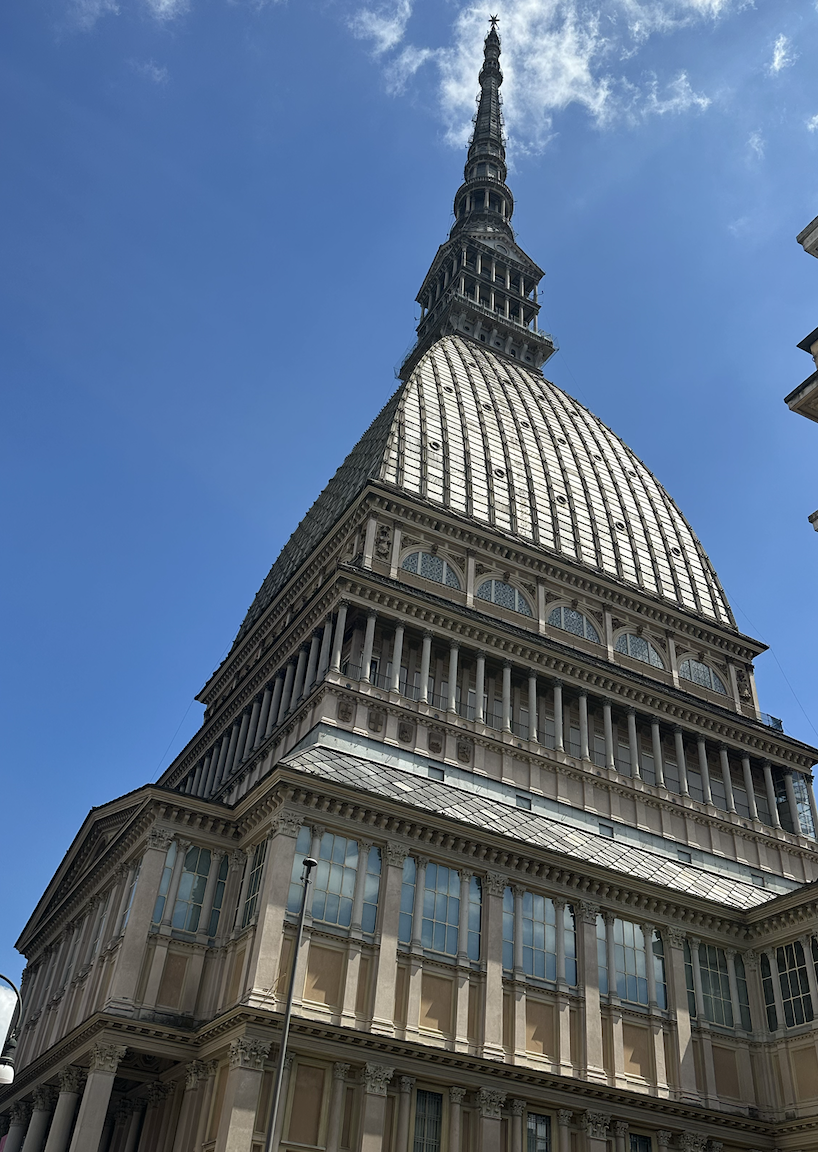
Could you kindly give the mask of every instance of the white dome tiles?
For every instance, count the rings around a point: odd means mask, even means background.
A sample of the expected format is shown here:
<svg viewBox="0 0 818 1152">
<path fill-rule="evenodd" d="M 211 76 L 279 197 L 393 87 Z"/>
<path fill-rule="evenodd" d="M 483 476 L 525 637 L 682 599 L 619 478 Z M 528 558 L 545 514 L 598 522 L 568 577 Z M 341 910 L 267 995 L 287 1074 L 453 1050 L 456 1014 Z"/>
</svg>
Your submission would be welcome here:
<svg viewBox="0 0 818 1152">
<path fill-rule="evenodd" d="M 402 389 L 381 468 L 381 479 L 443 507 L 593 567 L 653 595 L 727 626 L 735 625 L 718 578 L 694 533 L 667 493 L 627 446 L 587 409 L 538 374 L 453 335 L 439 340 L 423 357 Z"/>
</svg>

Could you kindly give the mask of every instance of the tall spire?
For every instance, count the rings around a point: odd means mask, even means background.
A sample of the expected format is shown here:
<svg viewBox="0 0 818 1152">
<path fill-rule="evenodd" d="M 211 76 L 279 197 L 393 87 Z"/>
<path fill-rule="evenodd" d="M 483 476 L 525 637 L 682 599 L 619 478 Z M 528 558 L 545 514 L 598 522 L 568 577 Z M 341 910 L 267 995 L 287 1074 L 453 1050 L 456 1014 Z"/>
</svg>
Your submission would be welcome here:
<svg viewBox="0 0 818 1152">
<path fill-rule="evenodd" d="M 484 60 L 479 74 L 480 94 L 464 171 L 464 181 L 454 197 L 454 220 L 448 241 L 439 248 L 416 299 L 422 308 L 417 341 L 401 366 L 399 376 L 405 380 L 425 351 L 441 336 L 457 333 L 487 346 L 530 367 L 539 368 L 556 349 L 551 337 L 537 331 L 537 286 L 545 273 L 518 247 L 510 222 L 515 202 L 506 182 L 507 171 L 502 127 L 500 47 L 496 16 L 492 16 L 484 45 Z"/>
</svg>

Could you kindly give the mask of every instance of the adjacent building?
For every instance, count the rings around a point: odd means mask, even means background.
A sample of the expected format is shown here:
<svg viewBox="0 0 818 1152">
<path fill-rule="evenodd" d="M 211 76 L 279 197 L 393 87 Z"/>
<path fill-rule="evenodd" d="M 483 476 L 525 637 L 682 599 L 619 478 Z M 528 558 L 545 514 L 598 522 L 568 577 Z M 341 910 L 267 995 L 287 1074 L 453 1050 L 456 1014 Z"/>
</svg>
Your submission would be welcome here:
<svg viewBox="0 0 818 1152">
<path fill-rule="evenodd" d="M 811 355 L 815 363 L 816 370 L 784 399 L 791 410 L 800 414 L 818 423 L 818 328 L 816 328 L 796 346 Z M 797 241 L 808 254 L 818 257 L 818 216 L 796 237 Z M 818 510 L 809 516 L 809 520 L 818 532 Z"/>
<path fill-rule="evenodd" d="M 305 855 L 319 859 L 296 976 L 296 1003 L 275 1152 L 806 1152 L 818 1148 L 818 859 L 811 769 L 818 755 L 759 710 L 752 665 L 765 646 L 741 633 L 704 547 L 660 482 L 609 428 L 540 373 L 555 345 L 537 326 L 539 269 L 515 240 L 501 125 L 499 39 L 493 24 L 486 40 L 478 109 L 452 228 L 420 290 L 418 341 L 403 366 L 400 385 L 303 519 L 265 578 L 228 655 L 197 698 L 206 706 L 201 729 L 158 780 L 91 811 L 22 933 L 25 1009 L 15 1083 L 0 1099 L 7 1152 L 250 1152 L 263 1148 Z"/>
</svg>

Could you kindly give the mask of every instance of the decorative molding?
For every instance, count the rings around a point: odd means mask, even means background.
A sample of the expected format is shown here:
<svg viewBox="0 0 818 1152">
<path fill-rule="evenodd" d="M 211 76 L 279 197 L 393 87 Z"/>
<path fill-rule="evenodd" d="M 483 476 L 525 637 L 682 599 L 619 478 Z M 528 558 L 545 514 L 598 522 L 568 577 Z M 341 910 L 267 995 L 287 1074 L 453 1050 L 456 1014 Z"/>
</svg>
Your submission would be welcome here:
<svg viewBox="0 0 818 1152">
<path fill-rule="evenodd" d="M 333 1079 L 342 1081 L 346 1080 L 348 1074 L 350 1069 L 350 1064 L 341 1062 L 336 1062 L 333 1066 Z"/>
<path fill-rule="evenodd" d="M 414 1077 L 402 1076 L 399 1080 L 399 1091 L 402 1093 L 410 1093 L 412 1090 L 416 1082 Z"/>
<path fill-rule="evenodd" d="M 116 1073 L 119 1065 L 125 1057 L 127 1050 L 126 1046 L 99 1042 L 94 1045 L 91 1054 L 90 1070 Z"/>
<path fill-rule="evenodd" d="M 578 920 L 583 924 L 591 924 L 596 925 L 596 921 L 597 917 L 600 913 L 600 908 L 598 904 L 583 900 L 578 900 L 575 905 L 575 914 Z"/>
<path fill-rule="evenodd" d="M 57 1090 L 47 1085 L 41 1085 L 33 1091 L 33 1111 L 40 1111 L 51 1112 L 56 1104 L 57 1096 Z"/>
<path fill-rule="evenodd" d="M 265 1060 L 271 1048 L 271 1042 L 244 1036 L 238 1038 L 231 1042 L 229 1052 L 230 1069 L 241 1068 L 247 1068 L 257 1071 L 263 1071 Z"/>
<path fill-rule="evenodd" d="M 467 1093 L 467 1089 L 456 1086 L 451 1086 L 449 1089 L 449 1096 L 450 1104 L 458 1106 L 462 1105 L 462 1103 Z"/>
<path fill-rule="evenodd" d="M 201 1060 L 195 1060 L 188 1063 L 185 1067 L 185 1084 L 186 1090 L 192 1090 L 196 1088 L 201 1080 L 206 1078 L 207 1074 L 206 1070 L 206 1066 Z"/>
<path fill-rule="evenodd" d="M 387 1093 L 387 1087 L 395 1071 L 394 1067 L 367 1061 L 363 1070 L 364 1083 L 364 1089 L 367 1094 L 386 1097 Z"/>
<path fill-rule="evenodd" d="M 581 1117 L 581 1121 L 583 1129 L 589 1137 L 600 1139 L 607 1139 L 611 1123 L 611 1117 L 603 1112 L 589 1110 L 582 1113 Z"/>
<path fill-rule="evenodd" d="M 403 865 L 409 854 L 409 850 L 407 846 L 402 843 L 395 841 L 387 841 L 385 848 L 386 861 L 389 866 L 400 867 Z"/>
<path fill-rule="evenodd" d="M 288 812 L 282 812 L 277 815 L 273 822 L 273 826 L 275 834 L 281 834 L 293 838 L 297 838 L 303 822 L 300 817 L 295 814 Z"/>
<path fill-rule="evenodd" d="M 152 827 L 148 834 L 146 845 L 147 849 L 167 850 L 174 839 L 172 831 L 165 828 L 157 827 Z"/>
<path fill-rule="evenodd" d="M 487 1088 L 483 1087 L 478 1090 L 478 1102 L 481 1112 L 481 1116 L 485 1119 L 493 1119 L 500 1120 L 503 1106 L 506 1099 L 507 1093 L 499 1089 Z"/>
<path fill-rule="evenodd" d="M 570 1126 L 572 1122 L 574 1114 L 573 1110 L 564 1109 L 560 1109 L 557 1113 L 558 1126 Z"/>
<path fill-rule="evenodd" d="M 508 884 L 508 878 L 505 874 L 495 871 L 490 871 L 485 874 L 483 881 L 483 886 L 486 892 L 491 896 L 500 897 L 504 895 L 505 888 Z"/>
<path fill-rule="evenodd" d="M 59 1090 L 62 1093 L 79 1094 L 82 1090 L 85 1079 L 85 1071 L 82 1069 L 73 1065 L 69 1065 L 61 1069 L 58 1074 Z"/>
<path fill-rule="evenodd" d="M 523 1116 L 526 1110 L 526 1102 L 521 1099 L 513 1099 L 510 1104 L 510 1109 L 512 1116 L 517 1117 Z"/>
</svg>

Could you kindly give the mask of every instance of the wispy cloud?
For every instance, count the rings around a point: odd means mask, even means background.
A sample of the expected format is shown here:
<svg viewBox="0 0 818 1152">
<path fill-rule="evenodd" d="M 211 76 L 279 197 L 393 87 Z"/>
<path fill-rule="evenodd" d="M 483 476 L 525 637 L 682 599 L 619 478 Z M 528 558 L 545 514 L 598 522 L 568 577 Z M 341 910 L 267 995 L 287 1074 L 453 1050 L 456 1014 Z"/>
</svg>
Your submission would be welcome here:
<svg viewBox="0 0 818 1152">
<path fill-rule="evenodd" d="M 158 65 L 154 60 L 143 61 L 131 60 L 129 63 L 132 70 L 138 75 L 156 85 L 163 86 L 168 82 L 169 76 L 167 67 Z"/>
<path fill-rule="evenodd" d="M 92 28 L 101 17 L 105 15 L 119 14 L 119 6 L 116 0 L 72 0 L 69 10 L 72 18 L 78 26 L 86 30 Z"/>
<path fill-rule="evenodd" d="M 764 155 L 766 143 L 760 131 L 755 130 L 751 133 L 747 142 L 747 146 L 750 152 L 758 159 L 762 159 Z"/>
<path fill-rule="evenodd" d="M 768 70 L 771 75 L 776 75 L 786 68 L 792 65 L 797 58 L 797 54 L 792 51 L 788 37 L 781 33 L 776 39 L 773 45 L 773 49 L 772 58 L 768 67 Z"/>
<path fill-rule="evenodd" d="M 627 66 L 651 37 L 716 19 L 742 6 L 745 0 L 504 0 L 501 10 L 504 83 L 504 113 L 507 130 L 519 149 L 538 149 L 553 136 L 553 115 L 573 104 L 583 108 L 599 127 L 622 118 L 632 119 L 704 111 L 710 104 L 710 96 L 695 90 L 685 70 L 668 81 L 652 74 L 631 76 Z M 375 7 L 361 7 L 350 22 L 355 35 L 370 41 L 374 55 L 382 57 L 388 90 L 400 92 L 424 64 L 436 68 L 440 103 L 450 141 L 462 144 L 470 130 L 475 94 L 475 71 L 486 29 L 486 6 L 479 0 L 463 1 L 453 21 L 451 38 L 447 44 L 417 44 L 409 36 L 413 0 L 392 0 Z"/>
<path fill-rule="evenodd" d="M 806 126 L 808 131 L 813 132 L 818 131 L 818 113 L 809 118 L 806 122 Z"/>
</svg>

